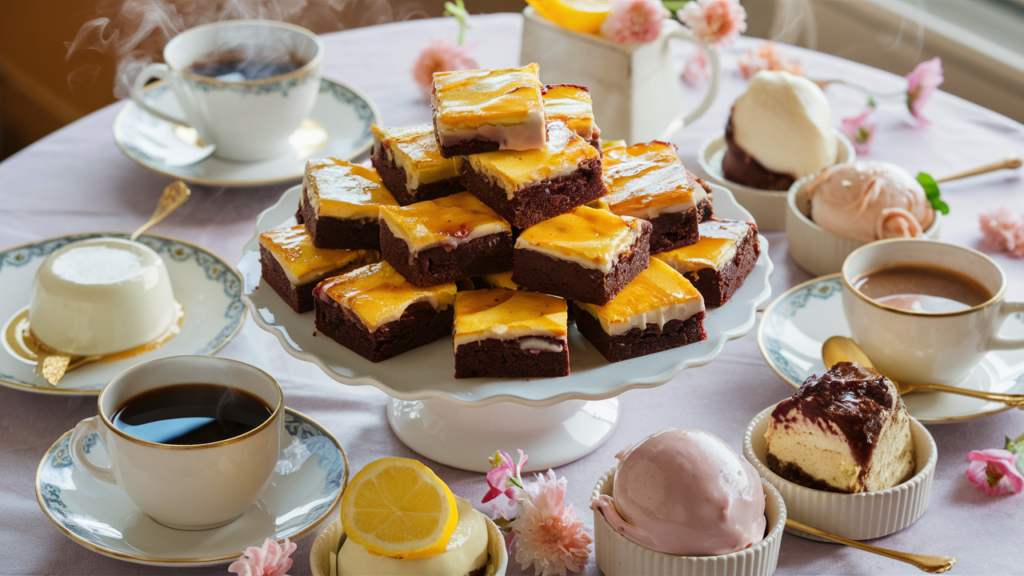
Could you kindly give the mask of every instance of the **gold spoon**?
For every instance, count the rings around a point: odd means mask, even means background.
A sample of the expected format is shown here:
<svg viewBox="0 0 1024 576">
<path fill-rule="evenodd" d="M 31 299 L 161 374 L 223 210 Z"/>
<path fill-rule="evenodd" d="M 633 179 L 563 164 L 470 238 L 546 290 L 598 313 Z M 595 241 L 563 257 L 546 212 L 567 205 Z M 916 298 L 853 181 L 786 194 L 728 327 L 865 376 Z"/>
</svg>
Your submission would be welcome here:
<svg viewBox="0 0 1024 576">
<path fill-rule="evenodd" d="M 1019 168 L 1022 164 L 1021 158 L 1015 155 L 1010 155 L 1003 159 L 973 168 L 934 179 L 937 183 L 949 181 L 977 175 L 986 173 L 1002 169 L 1014 169 Z"/>
<path fill-rule="evenodd" d="M 183 182 L 179 180 L 169 185 L 165 188 L 156 208 L 151 218 L 133 233 L 129 239 L 134 241 L 142 234 L 151 227 L 159 222 L 179 207 L 189 198 L 191 191 Z"/>
<path fill-rule="evenodd" d="M 787 518 L 786 525 L 797 530 L 822 538 L 906 563 L 911 565 L 925 572 L 934 574 L 947 572 L 955 563 L 955 558 L 946 556 L 936 556 L 908 553 L 878 547 L 823 532 Z"/>
<path fill-rule="evenodd" d="M 874 365 L 860 347 L 850 338 L 838 336 L 833 336 L 824 343 L 822 349 L 822 358 L 826 367 L 831 368 L 836 362 L 855 362 L 868 368 L 875 369 Z M 901 384 L 893 381 L 901 395 L 918 390 L 926 390 L 958 394 L 1005 404 L 1009 406 L 1024 407 L 1024 394 L 1006 394 L 965 389 L 933 384 Z"/>
</svg>

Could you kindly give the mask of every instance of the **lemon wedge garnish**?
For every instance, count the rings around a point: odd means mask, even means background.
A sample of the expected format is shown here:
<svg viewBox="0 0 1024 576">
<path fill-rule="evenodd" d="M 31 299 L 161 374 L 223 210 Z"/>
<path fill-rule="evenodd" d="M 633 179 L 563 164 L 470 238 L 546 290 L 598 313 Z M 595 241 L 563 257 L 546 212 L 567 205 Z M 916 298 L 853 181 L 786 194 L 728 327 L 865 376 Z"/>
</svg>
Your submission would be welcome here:
<svg viewBox="0 0 1024 576">
<path fill-rule="evenodd" d="M 457 505 L 452 492 L 431 470 L 418 461 L 402 458 L 385 458 L 367 464 L 351 481 L 344 495 L 341 510 L 341 521 L 347 536 L 373 553 L 394 558 L 416 558 L 444 552 L 458 522 Z"/>
<path fill-rule="evenodd" d="M 545 18 L 567 29 L 584 33 L 599 34 L 601 26 L 612 9 L 612 0 L 527 0 L 527 3 Z"/>
</svg>

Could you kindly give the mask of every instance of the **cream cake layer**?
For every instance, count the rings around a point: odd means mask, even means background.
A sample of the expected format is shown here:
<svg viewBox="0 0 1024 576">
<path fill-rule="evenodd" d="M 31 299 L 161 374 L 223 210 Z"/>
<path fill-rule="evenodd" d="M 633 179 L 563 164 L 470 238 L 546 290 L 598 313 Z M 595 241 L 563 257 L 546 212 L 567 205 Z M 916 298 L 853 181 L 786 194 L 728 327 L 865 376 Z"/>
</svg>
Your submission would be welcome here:
<svg viewBox="0 0 1024 576">
<path fill-rule="evenodd" d="M 462 192 L 450 196 L 420 202 L 403 207 L 397 206 L 380 206 L 380 218 L 395 236 L 405 241 L 411 252 L 421 251 L 436 246 L 454 247 L 480 237 L 501 233 L 512 233 L 511 225 L 490 208 L 469 192 Z"/>
<path fill-rule="evenodd" d="M 290 283 L 294 286 L 298 286 L 322 279 L 332 271 L 349 266 L 358 266 L 379 260 L 379 252 L 372 250 L 321 249 L 313 245 L 311 236 L 303 225 L 267 230 L 260 234 L 260 245 L 268 250 L 284 271 Z"/>
<path fill-rule="evenodd" d="M 374 124 L 371 128 L 377 146 L 382 146 L 388 158 L 406 173 L 407 185 L 410 190 L 415 190 L 421 185 L 458 177 L 455 160 L 441 157 L 432 125 L 428 124 L 399 128 L 380 127 Z"/>
<path fill-rule="evenodd" d="M 558 259 L 573 262 L 586 268 L 599 270 L 606 274 L 610 273 L 622 255 L 631 249 L 642 234 L 642 224 L 639 219 L 613 214 L 607 211 L 581 205 L 569 213 L 560 215 L 530 227 L 522 232 L 516 242 L 515 249 L 530 250 Z"/>
<path fill-rule="evenodd" d="M 721 269 L 735 257 L 739 243 L 751 230 L 750 224 L 740 221 L 712 220 L 699 223 L 700 240 L 696 244 L 657 254 L 651 256 L 666 263 L 680 273 L 697 271 L 703 269 Z"/>
<path fill-rule="evenodd" d="M 307 160 L 303 183 L 303 187 L 310 206 L 320 216 L 354 220 L 376 221 L 378 217 L 378 207 L 382 205 L 398 206 L 397 201 L 383 184 L 377 172 L 373 169 L 333 158 Z"/>
<path fill-rule="evenodd" d="M 545 114 L 548 122 L 561 121 L 583 139 L 589 142 L 598 139 L 600 135 L 600 131 L 594 120 L 593 107 L 589 91 L 586 87 L 567 84 L 545 85 L 543 95 Z"/>
<path fill-rule="evenodd" d="M 678 158 L 674 144 L 657 141 L 620 148 L 604 149 L 603 163 L 604 176 L 608 194 L 602 198 L 612 212 L 650 220 L 662 214 L 689 210 L 708 198 L 704 188 L 690 179 L 684 166 Z"/>
<path fill-rule="evenodd" d="M 561 298 L 538 293 L 499 288 L 458 292 L 455 302 L 454 347 L 482 340 L 495 339 L 507 340 L 528 337 L 541 337 L 559 339 L 564 347 L 567 333 L 567 302 Z M 538 349 L 550 348 L 553 343 L 547 342 Z"/>
<path fill-rule="evenodd" d="M 525 290 L 525 288 L 518 284 L 512 281 L 513 270 L 503 272 L 485 275 L 479 278 L 490 288 L 503 288 L 511 290 Z"/>
</svg>

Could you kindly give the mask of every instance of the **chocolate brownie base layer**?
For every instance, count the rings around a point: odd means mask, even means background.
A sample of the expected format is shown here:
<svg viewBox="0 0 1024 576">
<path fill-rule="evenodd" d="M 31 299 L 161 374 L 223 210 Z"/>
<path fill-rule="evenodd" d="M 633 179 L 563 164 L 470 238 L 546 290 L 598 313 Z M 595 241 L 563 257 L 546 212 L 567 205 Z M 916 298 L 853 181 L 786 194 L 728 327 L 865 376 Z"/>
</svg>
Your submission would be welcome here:
<svg viewBox="0 0 1024 576">
<path fill-rule="evenodd" d="M 421 302 L 409 306 L 398 320 L 384 325 L 371 333 L 359 320 L 349 317 L 338 303 L 331 299 L 314 293 L 315 315 L 315 326 L 317 330 L 340 344 L 373 362 L 379 362 L 450 335 L 454 318 L 454 307 L 450 306 L 446 309 L 437 312 L 429 303 Z"/>
<path fill-rule="evenodd" d="M 455 350 L 455 378 L 473 378 L 477 377 L 502 378 L 557 377 L 567 376 L 570 370 L 568 349 L 564 342 L 553 338 L 541 337 L 525 337 L 514 339 L 487 339 L 460 345 Z M 526 339 L 535 340 L 543 340 L 548 343 L 561 345 L 563 349 L 559 352 L 539 350 L 523 350 L 520 345 Z"/>
<path fill-rule="evenodd" d="M 400 205 L 404 206 L 418 202 L 447 196 L 464 190 L 458 176 L 426 184 L 422 184 L 416 189 L 410 192 L 406 172 L 395 163 L 393 159 L 388 157 L 383 146 L 377 145 L 371 158 L 372 166 L 378 172 L 384 185 L 392 194 Z"/>
<path fill-rule="evenodd" d="M 598 157 L 582 162 L 574 173 L 552 180 L 534 184 L 515 192 L 512 200 L 508 199 L 505 189 L 492 183 L 485 177 L 474 171 L 468 161 L 461 162 L 460 179 L 465 188 L 517 228 L 523 229 L 572 210 L 604 195 L 606 190 L 602 177 L 601 161 Z"/>
<path fill-rule="evenodd" d="M 599 320 L 573 302 L 569 302 L 569 307 L 575 311 L 577 329 L 609 362 L 616 362 L 647 355 L 705 340 L 706 334 L 703 326 L 704 312 L 699 312 L 684 320 L 671 320 L 660 329 L 656 324 L 648 324 L 645 330 L 635 328 L 618 336 L 611 336 L 604 331 Z"/>
<path fill-rule="evenodd" d="M 440 155 L 445 158 L 452 158 L 463 155 L 469 155 L 500 150 L 500 145 L 498 142 L 478 137 L 468 140 L 460 141 L 446 146 L 442 144 L 435 125 L 435 135 L 439 148 Z"/>
<path fill-rule="evenodd" d="M 732 117 L 730 114 L 725 133 L 726 150 L 722 163 L 723 173 L 726 179 L 750 187 L 764 190 L 785 191 L 791 187 L 795 180 L 791 175 L 771 171 L 766 168 L 746 152 L 735 142 Z"/>
<path fill-rule="evenodd" d="M 304 223 L 315 247 L 325 249 L 367 249 L 380 250 L 379 239 L 379 226 L 377 220 L 348 220 L 330 217 L 318 217 L 310 205 L 304 192 L 300 207 L 302 218 L 300 222 Z"/>
<path fill-rule="evenodd" d="M 319 282 L 319 280 L 307 283 L 296 287 L 290 281 L 285 271 L 278 261 L 265 247 L 261 246 L 260 250 L 261 274 L 264 281 L 297 313 L 302 313 L 310 311 L 314 308 L 312 296 L 312 291 Z M 325 275 L 325 277 L 332 276 L 344 273 L 345 269 L 343 268 Z"/>
<path fill-rule="evenodd" d="M 760 250 L 756 226 L 752 224 L 752 231 L 739 242 L 734 258 L 719 270 L 710 268 L 687 272 L 683 274 L 703 296 L 706 307 L 718 307 L 727 302 L 743 283 L 754 267 L 759 257 Z"/>
<path fill-rule="evenodd" d="M 512 268 L 513 242 L 512 233 L 494 234 L 478 238 L 458 245 L 453 249 L 439 246 L 420 251 L 414 254 L 410 253 L 407 243 L 393 234 L 386 224 L 380 227 L 381 257 L 394 267 L 406 280 L 419 287 L 427 287 L 472 277 L 501 272 Z"/>
<path fill-rule="evenodd" d="M 662 214 L 650 220 L 653 227 L 650 242 L 650 254 L 656 254 L 695 244 L 700 238 L 698 227 L 700 222 L 710 219 L 713 214 L 711 202 L 704 200 L 693 208 L 685 211 Z"/>
<path fill-rule="evenodd" d="M 620 255 L 619 260 L 607 275 L 597 269 L 585 268 L 577 263 L 552 257 L 533 250 L 520 248 L 514 250 L 512 281 L 532 291 L 560 296 L 567 299 L 600 305 L 607 304 L 627 285 L 649 266 L 651 224 L 642 220 L 642 233 L 628 252 Z"/>
</svg>

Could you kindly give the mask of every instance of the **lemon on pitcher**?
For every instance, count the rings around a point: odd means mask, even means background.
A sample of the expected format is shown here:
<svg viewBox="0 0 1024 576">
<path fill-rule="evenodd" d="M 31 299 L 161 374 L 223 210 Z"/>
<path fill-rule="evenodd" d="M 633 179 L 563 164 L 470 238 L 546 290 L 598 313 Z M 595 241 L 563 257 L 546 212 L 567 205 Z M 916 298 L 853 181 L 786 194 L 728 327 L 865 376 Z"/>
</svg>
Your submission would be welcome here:
<svg viewBox="0 0 1024 576">
<path fill-rule="evenodd" d="M 545 18 L 565 28 L 579 32 L 595 34 L 599 34 L 601 26 L 612 9 L 612 0 L 527 0 L 526 2 Z"/>
</svg>

